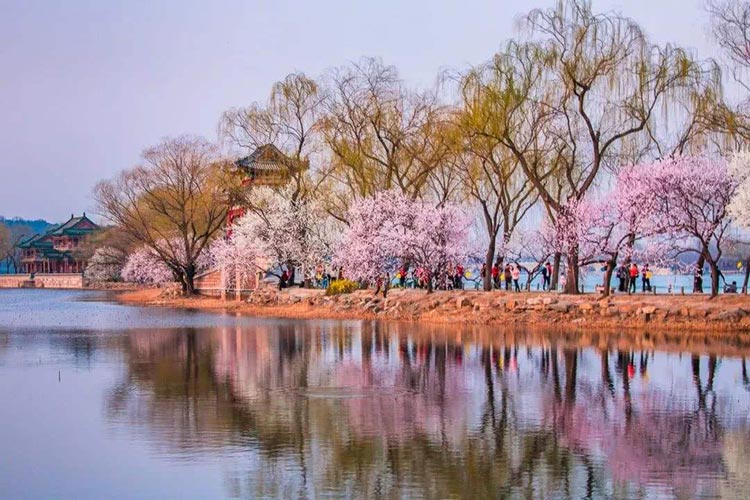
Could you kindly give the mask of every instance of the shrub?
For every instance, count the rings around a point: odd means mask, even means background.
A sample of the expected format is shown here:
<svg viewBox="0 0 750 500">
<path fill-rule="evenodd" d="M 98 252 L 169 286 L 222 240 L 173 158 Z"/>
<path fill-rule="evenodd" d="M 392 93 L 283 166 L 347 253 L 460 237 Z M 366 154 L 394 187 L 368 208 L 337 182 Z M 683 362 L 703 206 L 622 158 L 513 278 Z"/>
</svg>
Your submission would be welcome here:
<svg viewBox="0 0 750 500">
<path fill-rule="evenodd" d="M 343 279 L 339 280 L 335 280 L 331 282 L 326 291 L 326 295 L 332 295 L 352 293 L 360 288 L 358 283 L 354 281 Z"/>
</svg>

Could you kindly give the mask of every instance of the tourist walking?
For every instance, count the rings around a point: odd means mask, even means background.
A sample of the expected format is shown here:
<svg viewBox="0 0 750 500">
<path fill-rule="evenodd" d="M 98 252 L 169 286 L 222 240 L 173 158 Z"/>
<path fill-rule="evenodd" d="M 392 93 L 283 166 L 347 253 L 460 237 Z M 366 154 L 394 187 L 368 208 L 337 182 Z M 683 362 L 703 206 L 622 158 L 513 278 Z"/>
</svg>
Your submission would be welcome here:
<svg viewBox="0 0 750 500">
<path fill-rule="evenodd" d="M 461 290 L 463 289 L 464 267 L 460 264 L 459 263 L 456 267 L 455 278 L 455 286 L 454 284 L 455 289 Z"/>
<path fill-rule="evenodd" d="M 511 268 L 509 264 L 506 264 L 504 271 L 505 290 L 508 291 L 511 291 L 512 273 Z"/>
<path fill-rule="evenodd" d="M 629 279 L 629 272 L 626 266 L 624 265 L 619 266 L 617 270 L 617 277 L 619 281 L 618 290 L 620 292 L 626 293 Z"/>
<path fill-rule="evenodd" d="M 639 275 L 639 271 L 637 266 L 635 263 L 631 263 L 629 271 L 630 282 L 629 284 L 628 293 L 636 293 L 637 287 L 637 279 Z"/>
<path fill-rule="evenodd" d="M 650 281 L 652 276 L 652 272 L 649 268 L 648 264 L 645 264 L 641 272 L 642 282 L 642 290 L 645 294 L 645 292 L 651 292 L 651 283 Z"/>
<path fill-rule="evenodd" d="M 550 286 L 551 267 L 549 262 L 546 262 L 542 267 L 541 272 L 543 280 L 542 289 L 544 290 L 548 290 Z"/>
<path fill-rule="evenodd" d="M 518 265 L 517 264 L 512 267 L 512 269 L 511 273 L 513 282 L 514 290 L 516 292 L 520 292 L 519 282 L 520 278 L 520 270 Z"/>
</svg>

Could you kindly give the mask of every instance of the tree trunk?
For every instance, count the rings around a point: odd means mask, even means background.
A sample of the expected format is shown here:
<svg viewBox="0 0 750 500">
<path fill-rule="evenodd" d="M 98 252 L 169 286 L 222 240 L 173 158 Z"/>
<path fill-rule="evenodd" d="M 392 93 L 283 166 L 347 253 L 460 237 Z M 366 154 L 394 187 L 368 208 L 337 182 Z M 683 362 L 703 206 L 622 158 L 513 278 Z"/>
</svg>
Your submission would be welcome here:
<svg viewBox="0 0 750 500">
<path fill-rule="evenodd" d="M 719 282 L 720 276 L 718 265 L 719 264 L 711 259 L 709 259 L 708 262 L 710 270 L 711 278 L 711 298 L 718 296 L 719 292 Z"/>
<path fill-rule="evenodd" d="M 579 285 L 579 273 L 578 256 L 576 251 L 572 251 L 567 257 L 566 281 L 563 293 L 573 295 L 580 294 Z"/>
<path fill-rule="evenodd" d="M 703 293 L 702 277 L 702 273 L 705 262 L 705 258 L 703 254 L 701 254 L 698 259 L 696 263 L 694 280 L 693 289 L 693 293 Z"/>
<path fill-rule="evenodd" d="M 742 294 L 747 294 L 748 290 L 748 283 L 750 280 L 750 259 L 748 259 L 745 264 L 744 277 L 742 289 Z"/>
<path fill-rule="evenodd" d="M 194 266 L 189 266 L 184 269 L 182 274 L 183 288 L 183 293 L 187 296 L 191 296 L 195 294 L 194 279 L 195 275 L 195 271 Z"/>
<path fill-rule="evenodd" d="M 553 258 L 553 270 L 551 278 L 550 286 L 549 290 L 556 290 L 558 286 L 560 266 L 561 260 L 561 255 L 559 252 L 555 252 Z"/>
<path fill-rule="evenodd" d="M 431 294 L 433 291 L 432 276 L 429 272 L 426 277 L 427 289 L 427 294 Z"/>
<path fill-rule="evenodd" d="M 493 287 L 492 278 L 492 269 L 494 262 L 495 253 L 496 247 L 496 236 L 491 236 L 487 250 L 485 261 L 485 273 L 483 277 L 483 291 L 491 291 Z"/>
<path fill-rule="evenodd" d="M 604 297 L 609 297 L 611 290 L 611 278 L 616 267 L 618 254 L 615 254 L 608 262 L 605 272 L 603 285 L 604 289 Z"/>
</svg>

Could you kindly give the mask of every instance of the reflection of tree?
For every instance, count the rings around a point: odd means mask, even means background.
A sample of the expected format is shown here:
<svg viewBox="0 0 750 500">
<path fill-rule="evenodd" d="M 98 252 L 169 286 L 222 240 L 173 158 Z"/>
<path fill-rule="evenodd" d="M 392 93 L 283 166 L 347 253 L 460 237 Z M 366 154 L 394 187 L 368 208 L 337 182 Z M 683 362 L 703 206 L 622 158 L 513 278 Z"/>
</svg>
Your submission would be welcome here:
<svg viewBox="0 0 750 500">
<path fill-rule="evenodd" d="M 158 446 L 179 454 L 211 453 L 226 449 L 252 454 L 257 459 L 238 462 L 229 473 L 233 493 L 242 496 L 291 497 L 329 494 L 369 497 L 445 496 L 466 497 L 598 497 L 625 496 L 643 483 L 656 482 L 689 494 L 698 491 L 697 479 L 721 473 L 721 439 L 723 431 L 714 386 L 717 358 L 709 358 L 706 382 L 701 382 L 700 363 L 692 364 L 699 394 L 695 407 L 675 405 L 671 395 L 655 387 L 645 391 L 643 382 L 654 362 L 653 354 L 623 350 L 587 350 L 564 346 L 526 347 L 524 359 L 519 359 L 519 345 L 429 329 L 417 335 L 398 325 L 285 322 L 267 322 L 249 330 L 191 330 L 131 333 L 124 351 L 129 372 L 109 396 L 109 417 L 146 431 Z"/>
</svg>

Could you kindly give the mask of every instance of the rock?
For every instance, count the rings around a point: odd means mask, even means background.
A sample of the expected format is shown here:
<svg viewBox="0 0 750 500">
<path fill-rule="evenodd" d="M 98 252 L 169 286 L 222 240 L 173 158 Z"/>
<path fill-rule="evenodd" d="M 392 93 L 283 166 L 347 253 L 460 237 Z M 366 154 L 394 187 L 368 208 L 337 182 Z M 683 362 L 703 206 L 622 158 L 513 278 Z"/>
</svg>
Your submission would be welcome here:
<svg viewBox="0 0 750 500">
<path fill-rule="evenodd" d="M 509 300 L 504 303 L 504 306 L 507 311 L 511 311 L 515 309 L 517 305 L 517 302 L 514 300 Z"/>
<path fill-rule="evenodd" d="M 743 312 L 739 309 L 732 309 L 710 315 L 709 319 L 712 321 L 737 322 L 743 317 Z"/>
<path fill-rule="evenodd" d="M 460 309 L 460 308 L 467 307 L 472 305 L 472 302 L 466 297 L 459 297 L 456 301 L 456 307 Z"/>
<path fill-rule="evenodd" d="M 569 311 L 570 305 L 566 303 L 554 303 L 549 306 L 550 310 L 557 312 L 566 313 Z"/>
<path fill-rule="evenodd" d="M 549 305 L 558 303 L 557 299 L 550 297 L 546 297 L 542 299 L 542 303 L 545 305 Z"/>
<path fill-rule="evenodd" d="M 645 306 L 640 308 L 636 311 L 637 316 L 638 315 L 651 315 L 655 313 L 656 311 L 656 307 L 654 306 Z"/>
<path fill-rule="evenodd" d="M 537 305 L 542 303 L 542 299 L 538 298 L 530 298 L 526 300 L 526 304 L 529 305 Z"/>
<path fill-rule="evenodd" d="M 593 306 L 592 304 L 588 303 L 581 303 L 583 304 L 579 304 L 578 308 L 579 310 L 587 312 L 588 311 L 592 311 L 594 307 Z"/>
</svg>

